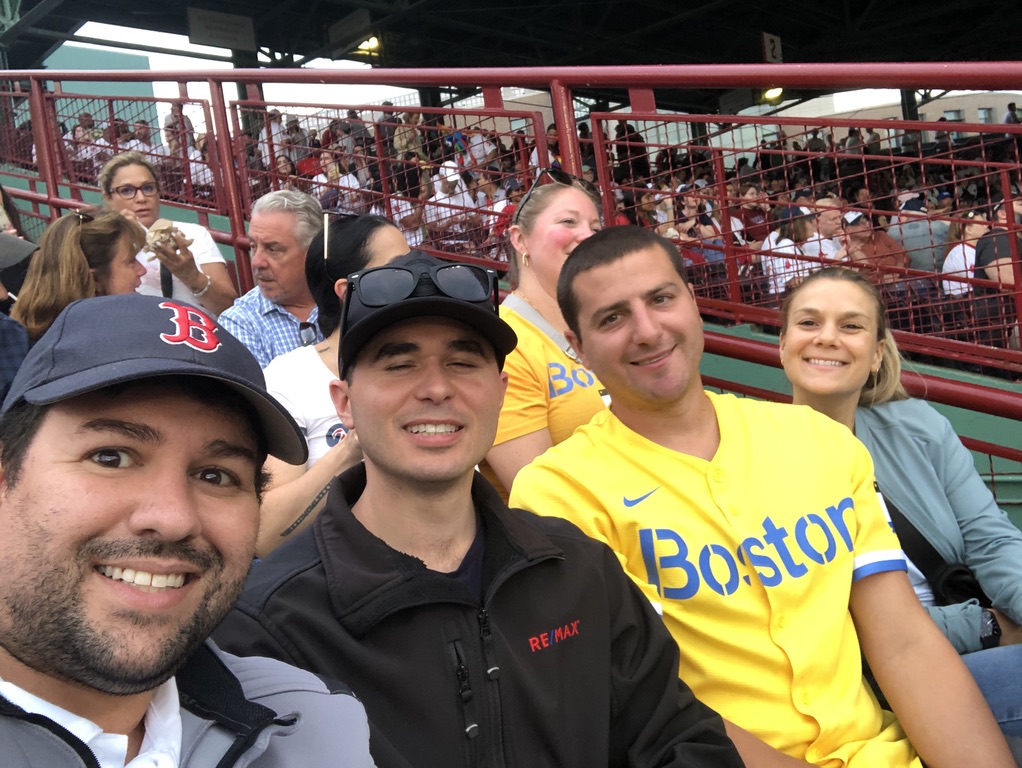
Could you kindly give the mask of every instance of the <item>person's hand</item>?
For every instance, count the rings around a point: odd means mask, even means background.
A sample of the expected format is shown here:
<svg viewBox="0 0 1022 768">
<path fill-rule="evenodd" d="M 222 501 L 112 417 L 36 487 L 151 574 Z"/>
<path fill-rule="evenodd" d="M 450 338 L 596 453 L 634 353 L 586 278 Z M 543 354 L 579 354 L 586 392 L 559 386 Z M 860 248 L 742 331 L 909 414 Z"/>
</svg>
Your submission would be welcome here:
<svg viewBox="0 0 1022 768">
<path fill-rule="evenodd" d="M 206 282 L 195 262 L 192 254 L 188 247 L 192 241 L 187 238 L 179 231 L 175 229 L 171 234 L 171 242 L 165 242 L 153 247 L 153 251 L 158 260 L 169 269 L 172 274 L 180 279 L 193 290 L 200 290 L 204 287 Z"/>
<path fill-rule="evenodd" d="M 1000 645 L 1012 645 L 1022 643 L 1022 626 L 1017 624 L 1003 613 L 995 608 L 988 609 L 993 613 L 1001 629 Z"/>
</svg>

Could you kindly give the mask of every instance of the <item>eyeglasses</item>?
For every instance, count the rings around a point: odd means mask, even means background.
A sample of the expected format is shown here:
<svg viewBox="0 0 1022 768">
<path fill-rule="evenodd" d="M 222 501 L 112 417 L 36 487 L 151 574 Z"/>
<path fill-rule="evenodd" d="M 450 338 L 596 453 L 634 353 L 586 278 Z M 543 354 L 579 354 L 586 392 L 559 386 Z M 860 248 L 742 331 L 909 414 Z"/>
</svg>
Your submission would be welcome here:
<svg viewBox="0 0 1022 768">
<path fill-rule="evenodd" d="M 412 269 L 401 267 L 383 266 L 350 274 L 341 327 L 346 327 L 352 297 L 357 294 L 360 304 L 370 307 L 383 307 L 411 297 L 423 278 L 427 276 L 441 295 L 461 301 L 476 303 L 489 300 L 496 314 L 499 307 L 498 276 L 495 270 L 479 266 L 466 264 L 447 264 L 428 268 Z"/>
<path fill-rule="evenodd" d="M 517 224 L 524 209 L 536 188 L 542 186 L 543 178 L 547 177 L 555 183 L 564 186 L 578 186 L 591 195 L 599 197 L 599 192 L 593 184 L 584 179 L 579 178 L 557 168 L 545 168 L 537 175 L 536 180 L 518 203 L 511 224 Z"/>
<path fill-rule="evenodd" d="M 111 193 L 115 193 L 123 199 L 129 200 L 134 198 L 140 190 L 145 197 L 154 197 L 158 192 L 158 187 L 156 183 L 150 182 L 138 186 L 127 184 L 119 186 L 110 190 Z"/>
<path fill-rule="evenodd" d="M 359 214 L 341 212 L 323 211 L 323 251 L 324 269 L 328 279 L 335 281 L 340 278 L 333 278 L 329 269 L 329 235 L 331 216 L 343 221 L 358 218 Z"/>
</svg>

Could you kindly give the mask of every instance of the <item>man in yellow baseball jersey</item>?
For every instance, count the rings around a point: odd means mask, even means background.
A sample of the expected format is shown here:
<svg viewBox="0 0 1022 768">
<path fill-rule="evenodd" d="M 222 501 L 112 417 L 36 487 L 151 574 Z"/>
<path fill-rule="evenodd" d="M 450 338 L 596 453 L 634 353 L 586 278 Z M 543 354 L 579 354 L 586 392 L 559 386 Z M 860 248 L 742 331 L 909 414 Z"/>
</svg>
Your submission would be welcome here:
<svg viewBox="0 0 1022 768">
<path fill-rule="evenodd" d="M 698 368 L 703 348 L 701 320 L 678 253 L 671 243 L 640 227 L 604 229 L 578 246 L 564 265 L 557 297 L 569 329 L 567 338 L 611 394 L 613 406 L 520 472 L 512 488 L 511 505 L 539 511 L 557 510 L 616 551 L 626 570 L 657 606 L 681 649 L 680 673 L 700 698 L 723 714 L 746 762 L 757 765 L 820 765 L 856 768 L 927 766 L 1015 765 L 995 722 L 964 665 L 914 598 L 901 549 L 876 499 L 869 453 L 845 428 L 807 409 L 704 393 Z M 900 719 L 883 711 L 862 678 L 860 648 Z"/>
</svg>

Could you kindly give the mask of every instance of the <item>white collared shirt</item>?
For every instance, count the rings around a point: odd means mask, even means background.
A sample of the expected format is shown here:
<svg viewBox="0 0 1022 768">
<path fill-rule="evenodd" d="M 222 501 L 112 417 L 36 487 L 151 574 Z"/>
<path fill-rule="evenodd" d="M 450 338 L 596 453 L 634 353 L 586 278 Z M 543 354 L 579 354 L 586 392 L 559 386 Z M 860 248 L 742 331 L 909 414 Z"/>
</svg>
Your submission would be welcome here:
<svg viewBox="0 0 1022 768">
<path fill-rule="evenodd" d="M 94 754 L 102 768 L 179 768 L 182 739 L 182 725 L 178 692 L 173 676 L 156 690 L 145 715 L 145 732 L 138 756 L 126 764 L 128 735 L 106 733 L 96 724 L 32 694 L 12 683 L 0 679 L 0 695 L 27 712 L 42 715 L 66 729 L 88 746 Z"/>
</svg>

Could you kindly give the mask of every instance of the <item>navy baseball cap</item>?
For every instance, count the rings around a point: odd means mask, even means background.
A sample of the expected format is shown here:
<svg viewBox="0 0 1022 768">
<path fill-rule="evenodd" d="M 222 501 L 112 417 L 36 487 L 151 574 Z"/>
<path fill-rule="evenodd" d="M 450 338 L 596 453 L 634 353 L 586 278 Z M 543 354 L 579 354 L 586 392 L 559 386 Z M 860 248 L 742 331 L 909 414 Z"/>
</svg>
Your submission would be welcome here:
<svg viewBox="0 0 1022 768">
<path fill-rule="evenodd" d="M 222 382 L 249 403 L 255 410 L 269 453 L 291 464 L 304 464 L 308 455 L 305 439 L 289 412 L 266 392 L 262 370 L 251 352 L 199 308 L 160 297 L 131 294 L 89 298 L 69 304 L 32 348 L 13 381 L 0 413 L 4 413 L 24 400 L 35 405 L 48 405 L 117 384 L 164 376 L 198 376 Z"/>
<path fill-rule="evenodd" d="M 343 378 L 363 347 L 378 333 L 401 321 L 415 317 L 440 316 L 460 321 L 477 331 L 492 344 L 498 365 L 502 369 L 505 358 L 517 345 L 517 336 L 510 326 L 500 318 L 498 312 L 497 273 L 492 269 L 470 264 L 444 262 L 422 251 L 415 250 L 382 266 L 350 274 L 341 323 L 340 372 Z"/>
</svg>

